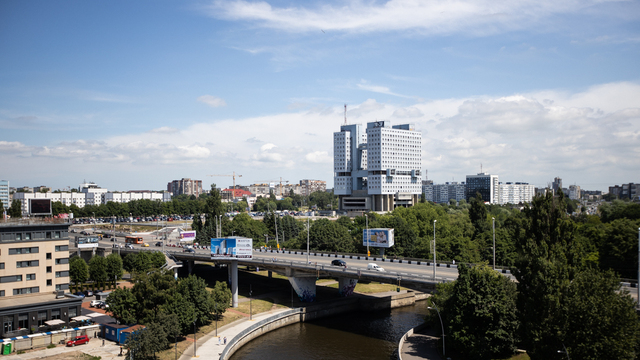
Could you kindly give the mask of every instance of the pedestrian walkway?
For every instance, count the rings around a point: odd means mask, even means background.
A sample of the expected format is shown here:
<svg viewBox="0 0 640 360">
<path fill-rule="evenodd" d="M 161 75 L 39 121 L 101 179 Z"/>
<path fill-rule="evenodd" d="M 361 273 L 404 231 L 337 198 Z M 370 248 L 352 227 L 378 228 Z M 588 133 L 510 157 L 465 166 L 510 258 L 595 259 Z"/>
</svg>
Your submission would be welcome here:
<svg viewBox="0 0 640 360">
<path fill-rule="evenodd" d="M 438 342 L 442 339 L 436 335 L 439 333 L 435 330 L 430 328 L 427 328 L 414 334 L 405 340 L 401 352 L 402 360 L 419 360 L 417 359 L 441 360 L 442 358 L 438 352 L 437 349 Z"/>
<path fill-rule="evenodd" d="M 247 317 L 238 320 L 230 324 L 224 326 L 218 329 L 218 336 L 215 335 L 215 330 L 208 334 L 203 336 L 197 340 L 195 354 L 198 359 L 219 359 L 220 355 L 226 346 L 223 339 L 226 337 L 228 346 L 232 338 L 255 323 L 268 317 L 290 310 L 289 308 L 281 308 L 256 315 L 253 315 L 252 320 Z M 183 353 L 179 360 L 191 360 L 194 356 L 194 345 L 190 345 Z"/>
</svg>

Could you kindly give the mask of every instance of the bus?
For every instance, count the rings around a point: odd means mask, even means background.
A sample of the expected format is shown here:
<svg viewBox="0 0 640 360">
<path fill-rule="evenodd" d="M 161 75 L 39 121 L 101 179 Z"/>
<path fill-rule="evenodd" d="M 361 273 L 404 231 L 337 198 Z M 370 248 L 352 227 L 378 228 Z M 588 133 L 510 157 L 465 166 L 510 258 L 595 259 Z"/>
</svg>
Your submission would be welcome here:
<svg viewBox="0 0 640 360">
<path fill-rule="evenodd" d="M 138 236 L 126 236 L 125 238 L 125 242 L 127 243 L 134 244 L 143 244 L 143 238 Z"/>
</svg>

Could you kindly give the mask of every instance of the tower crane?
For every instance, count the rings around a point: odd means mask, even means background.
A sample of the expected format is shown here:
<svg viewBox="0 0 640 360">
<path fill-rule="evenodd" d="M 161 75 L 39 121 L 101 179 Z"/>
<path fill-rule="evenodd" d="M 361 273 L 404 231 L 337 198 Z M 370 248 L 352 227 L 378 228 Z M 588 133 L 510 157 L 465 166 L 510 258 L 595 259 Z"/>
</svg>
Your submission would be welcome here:
<svg viewBox="0 0 640 360">
<path fill-rule="evenodd" d="M 282 183 L 284 182 L 289 183 L 289 181 L 287 180 L 283 180 L 282 176 L 281 178 L 280 176 L 280 180 L 259 180 L 254 182 L 275 182 L 275 183 L 279 182 L 280 197 L 281 196 L 283 196 L 282 187 Z"/>
<path fill-rule="evenodd" d="M 228 177 L 232 177 L 233 179 L 233 197 L 235 200 L 236 196 L 236 191 L 235 193 L 236 187 L 236 177 L 242 177 L 242 175 L 236 175 L 235 170 L 232 175 L 224 174 L 220 175 L 220 174 L 207 175 L 205 176 L 218 177 L 223 177 L 221 176 Z"/>
</svg>

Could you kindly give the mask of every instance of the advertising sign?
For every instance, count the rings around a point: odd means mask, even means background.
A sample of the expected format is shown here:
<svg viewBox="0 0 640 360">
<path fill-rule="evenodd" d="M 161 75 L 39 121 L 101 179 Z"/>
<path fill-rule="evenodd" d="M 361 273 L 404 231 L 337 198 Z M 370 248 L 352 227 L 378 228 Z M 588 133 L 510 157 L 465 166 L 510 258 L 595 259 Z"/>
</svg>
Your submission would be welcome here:
<svg viewBox="0 0 640 360">
<path fill-rule="evenodd" d="M 236 237 L 230 238 L 211 238 L 211 259 L 222 258 L 233 258 L 252 259 L 252 238 Z"/>
<path fill-rule="evenodd" d="M 52 208 L 51 199 L 29 199 L 29 214 L 34 215 L 52 215 Z"/>
<path fill-rule="evenodd" d="M 184 231 L 180 233 L 180 241 L 194 241 L 196 237 L 196 231 Z"/>
<path fill-rule="evenodd" d="M 368 247 L 376 247 L 389 248 L 394 245 L 394 228 L 377 228 L 373 229 L 363 229 L 363 245 L 367 247 L 367 234 L 369 238 Z"/>
<path fill-rule="evenodd" d="M 96 248 L 98 247 L 100 238 L 98 237 L 76 237 L 76 244 L 77 248 Z"/>
</svg>

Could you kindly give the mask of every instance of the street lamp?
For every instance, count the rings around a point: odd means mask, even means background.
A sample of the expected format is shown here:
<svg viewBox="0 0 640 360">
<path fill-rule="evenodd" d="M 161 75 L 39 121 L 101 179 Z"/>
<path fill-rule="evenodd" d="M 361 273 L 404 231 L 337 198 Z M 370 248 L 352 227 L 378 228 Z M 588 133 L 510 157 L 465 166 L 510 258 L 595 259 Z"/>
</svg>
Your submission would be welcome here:
<svg viewBox="0 0 640 360">
<path fill-rule="evenodd" d="M 640 226 L 638 229 L 638 246 L 639 244 L 638 253 L 638 260 L 639 258 L 638 265 L 638 279 L 637 283 L 638 297 L 638 306 L 640 306 Z"/>
<path fill-rule="evenodd" d="M 443 357 L 446 357 L 445 348 L 445 336 L 443 324 L 441 316 L 438 309 L 436 305 L 434 303 L 434 307 L 435 308 L 429 307 L 427 308 L 431 310 L 435 309 L 437 312 L 440 319 L 442 330 L 443 348 Z"/>
<path fill-rule="evenodd" d="M 562 345 L 564 350 L 559 350 L 556 352 L 561 353 L 562 353 L 567 355 L 567 359 L 570 360 L 569 353 L 564 344 L 564 342 Z"/>
<path fill-rule="evenodd" d="M 309 255 L 310 248 L 309 250 L 309 241 L 310 235 L 309 237 L 310 232 L 310 228 L 309 215 L 307 215 L 307 236 L 307 264 L 311 263 L 310 262 Z"/>
<path fill-rule="evenodd" d="M 433 223 L 433 263 L 433 276 L 435 282 L 436 276 L 436 224 L 437 220 L 434 220 Z"/>
<path fill-rule="evenodd" d="M 250 289 L 249 293 L 250 301 L 250 320 L 252 320 L 252 286 L 250 283 Z"/>
<path fill-rule="evenodd" d="M 496 253 L 495 236 L 495 219 L 496 218 L 492 217 L 493 227 L 493 270 L 495 270 L 496 266 L 496 258 L 495 251 Z"/>
</svg>

